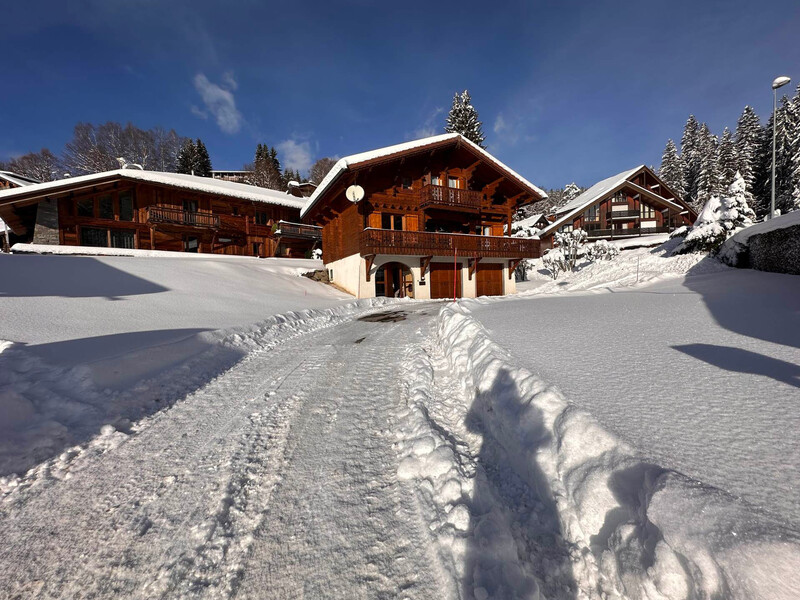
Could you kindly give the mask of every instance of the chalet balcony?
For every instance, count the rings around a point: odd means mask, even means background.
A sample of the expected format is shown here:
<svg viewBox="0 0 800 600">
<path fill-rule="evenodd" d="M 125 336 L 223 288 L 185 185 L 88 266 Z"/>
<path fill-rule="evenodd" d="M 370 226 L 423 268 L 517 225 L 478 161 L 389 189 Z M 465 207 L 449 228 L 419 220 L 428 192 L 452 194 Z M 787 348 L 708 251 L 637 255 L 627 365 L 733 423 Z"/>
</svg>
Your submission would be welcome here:
<svg viewBox="0 0 800 600">
<path fill-rule="evenodd" d="M 295 223 L 283 221 L 279 221 L 275 234 L 276 236 L 321 241 L 322 237 L 322 228 L 317 226 Z"/>
<path fill-rule="evenodd" d="M 639 210 L 619 210 L 615 211 L 607 212 L 606 215 L 607 219 L 624 219 L 639 218 L 641 215 Z"/>
<path fill-rule="evenodd" d="M 501 236 L 485 236 L 465 234 L 415 231 L 400 231 L 368 228 L 361 232 L 360 243 L 360 251 L 362 256 L 374 254 L 390 254 L 428 256 L 452 256 L 457 252 L 459 256 L 466 257 L 505 258 L 534 258 L 539 256 L 539 240 Z"/>
<path fill-rule="evenodd" d="M 482 199 L 483 195 L 482 192 L 461 189 L 435 185 L 427 185 L 420 188 L 420 208 L 435 208 L 455 210 L 480 211 Z"/>
<path fill-rule="evenodd" d="M 190 212 L 168 207 L 151 206 L 147 208 L 147 222 L 151 224 L 166 224 L 190 227 L 218 229 L 220 226 L 220 220 L 218 216 L 208 213 Z"/>
<path fill-rule="evenodd" d="M 670 232 L 673 228 L 663 226 L 661 227 L 656 227 L 638 228 L 640 227 L 621 229 L 607 229 L 599 229 L 587 230 L 588 239 L 609 238 L 619 238 Z"/>
</svg>

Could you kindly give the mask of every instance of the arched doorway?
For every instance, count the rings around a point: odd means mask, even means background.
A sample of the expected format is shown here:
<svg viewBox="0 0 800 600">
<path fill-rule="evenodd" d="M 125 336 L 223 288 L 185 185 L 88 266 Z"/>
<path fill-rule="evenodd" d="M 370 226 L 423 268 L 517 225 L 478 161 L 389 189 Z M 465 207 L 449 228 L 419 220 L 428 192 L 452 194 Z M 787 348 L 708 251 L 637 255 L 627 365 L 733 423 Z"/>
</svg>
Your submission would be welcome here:
<svg viewBox="0 0 800 600">
<path fill-rule="evenodd" d="M 375 274 L 375 283 L 376 297 L 405 297 L 414 298 L 414 293 L 413 276 L 410 268 L 403 264 L 398 262 L 389 262 L 379 267 Z"/>
</svg>

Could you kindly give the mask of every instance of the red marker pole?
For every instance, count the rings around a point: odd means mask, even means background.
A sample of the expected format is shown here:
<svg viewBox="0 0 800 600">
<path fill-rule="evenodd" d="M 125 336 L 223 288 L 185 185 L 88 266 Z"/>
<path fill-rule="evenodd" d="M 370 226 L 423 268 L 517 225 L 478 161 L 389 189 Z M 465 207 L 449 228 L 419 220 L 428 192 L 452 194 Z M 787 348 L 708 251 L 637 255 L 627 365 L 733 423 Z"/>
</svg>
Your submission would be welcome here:
<svg viewBox="0 0 800 600">
<path fill-rule="evenodd" d="M 456 292 L 458 275 L 457 262 L 457 247 L 454 251 L 454 295 L 453 297 L 455 303 L 456 301 Z"/>
</svg>

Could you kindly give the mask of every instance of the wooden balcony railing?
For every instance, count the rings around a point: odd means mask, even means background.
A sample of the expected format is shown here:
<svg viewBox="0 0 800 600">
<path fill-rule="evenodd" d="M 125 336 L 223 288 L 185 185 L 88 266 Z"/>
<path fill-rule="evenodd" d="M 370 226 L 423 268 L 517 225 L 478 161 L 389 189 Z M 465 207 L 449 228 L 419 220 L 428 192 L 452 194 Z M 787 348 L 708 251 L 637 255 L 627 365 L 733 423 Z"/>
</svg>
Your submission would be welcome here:
<svg viewBox="0 0 800 600">
<path fill-rule="evenodd" d="M 279 221 L 275 234 L 279 236 L 305 239 L 309 239 L 317 241 L 321 241 L 322 237 L 322 228 L 317 226 L 295 223 L 283 221 Z"/>
<path fill-rule="evenodd" d="M 482 198 L 483 194 L 481 192 L 435 185 L 428 185 L 420 188 L 420 208 L 438 207 L 455 209 L 480 210 Z"/>
<path fill-rule="evenodd" d="M 451 256 L 457 251 L 460 256 L 467 257 L 504 258 L 534 258 L 539 256 L 539 240 L 500 236 L 484 236 L 464 234 L 411 231 L 400 231 L 368 228 L 361 232 L 360 245 L 361 255 L 380 254 Z"/>
<path fill-rule="evenodd" d="M 606 215 L 607 219 L 620 218 L 636 218 L 640 217 L 640 210 L 618 210 L 616 211 L 607 212 Z"/>
<path fill-rule="evenodd" d="M 617 229 L 597 229 L 587 230 L 588 239 L 607 238 L 620 238 L 624 237 L 646 235 L 660 233 L 668 233 L 673 229 L 666 226 L 660 227 L 635 228 Z"/>
<path fill-rule="evenodd" d="M 152 223 L 172 224 L 191 227 L 208 228 L 219 228 L 220 224 L 220 220 L 218 216 L 208 213 L 190 212 L 168 207 L 151 206 L 147 208 L 147 222 Z"/>
</svg>

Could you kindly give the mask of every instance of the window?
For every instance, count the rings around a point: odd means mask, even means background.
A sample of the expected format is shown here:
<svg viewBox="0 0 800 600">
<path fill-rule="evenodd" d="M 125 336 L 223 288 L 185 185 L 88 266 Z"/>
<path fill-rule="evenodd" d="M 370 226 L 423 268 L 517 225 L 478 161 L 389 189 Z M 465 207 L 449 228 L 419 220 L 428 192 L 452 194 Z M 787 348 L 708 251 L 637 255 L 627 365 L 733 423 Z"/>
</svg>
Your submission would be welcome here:
<svg viewBox="0 0 800 600">
<path fill-rule="evenodd" d="M 133 193 L 130 191 L 124 191 L 119 193 L 119 219 L 122 221 L 133 221 L 134 217 L 134 212 Z"/>
<path fill-rule="evenodd" d="M 448 187 L 451 188 L 456 189 L 460 189 L 461 187 L 461 181 L 458 177 L 448 176 Z"/>
<path fill-rule="evenodd" d="M 253 242 L 255 243 L 252 243 L 253 256 L 257 256 L 256 257 L 260 256 L 260 243 L 259 243 Z"/>
<path fill-rule="evenodd" d="M 440 186 L 441 184 L 441 180 L 439 176 L 437 175 L 432 175 L 431 178 L 431 185 Z"/>
<path fill-rule="evenodd" d="M 191 200 L 183 200 L 182 205 L 183 203 L 183 210 L 187 212 L 196 213 L 198 209 L 197 201 Z"/>
<path fill-rule="evenodd" d="M 255 214 L 255 223 L 258 225 L 262 225 L 262 226 L 267 224 L 267 213 L 263 212 L 258 212 L 258 210 Z"/>
<path fill-rule="evenodd" d="M 83 217 L 94 217 L 94 201 L 92 198 L 77 200 L 77 215 Z"/>
<path fill-rule="evenodd" d="M 641 217 L 646 218 L 655 218 L 655 209 L 652 207 L 643 203 L 642 203 L 640 207 L 640 213 Z"/>
<path fill-rule="evenodd" d="M 387 213 L 381 213 L 381 229 L 403 230 L 402 221 L 402 215 L 393 214 Z"/>
<path fill-rule="evenodd" d="M 621 204 L 627 204 L 628 200 L 627 199 L 627 195 L 623 192 L 619 192 L 615 193 L 611 201 L 616 204 L 618 203 Z"/>
<path fill-rule="evenodd" d="M 599 220 L 598 213 L 598 205 L 594 205 L 585 210 L 584 217 L 587 222 L 595 222 Z"/>
<path fill-rule="evenodd" d="M 199 243 L 197 237 L 187 237 L 184 241 L 184 252 L 191 252 L 195 253 L 199 252 Z"/>
<path fill-rule="evenodd" d="M 133 249 L 135 246 L 134 231 L 116 230 L 111 230 L 110 236 L 111 240 L 111 247 L 118 248 Z"/>
<path fill-rule="evenodd" d="M 98 217 L 102 219 L 114 219 L 113 200 L 111 195 L 106 195 L 98 197 Z"/>
<path fill-rule="evenodd" d="M 412 181 L 410 177 L 403 177 L 402 180 L 402 189 L 404 189 L 408 190 L 412 189 Z"/>
<path fill-rule="evenodd" d="M 567 224 L 563 225 L 559 228 L 559 232 L 565 233 L 570 232 L 572 232 L 574 228 L 572 223 Z"/>
<path fill-rule="evenodd" d="M 379 268 L 375 273 L 375 293 L 376 297 L 381 297 L 386 296 L 386 288 L 385 273 L 385 269 Z"/>
<path fill-rule="evenodd" d="M 81 227 L 80 236 L 82 246 L 99 247 L 108 247 L 108 230 L 100 228 Z"/>
</svg>

